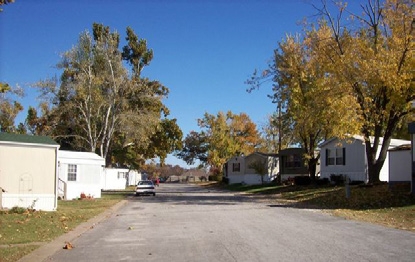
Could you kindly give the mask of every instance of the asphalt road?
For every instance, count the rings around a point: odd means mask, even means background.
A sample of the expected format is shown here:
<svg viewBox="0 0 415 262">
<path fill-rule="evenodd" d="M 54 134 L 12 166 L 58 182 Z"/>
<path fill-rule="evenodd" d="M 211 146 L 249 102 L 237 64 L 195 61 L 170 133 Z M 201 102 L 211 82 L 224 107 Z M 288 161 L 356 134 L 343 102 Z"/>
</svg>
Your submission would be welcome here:
<svg viewBox="0 0 415 262">
<path fill-rule="evenodd" d="M 415 261 L 415 237 L 414 233 L 334 217 L 317 210 L 300 209 L 288 207 L 228 192 L 210 191 L 194 185 L 172 184 L 161 184 L 155 197 L 151 196 L 131 197 L 128 202 L 105 220 L 72 241 L 74 249 L 70 250 L 61 249 L 44 261 L 166 261 L 170 262 L 197 261 L 363 261 Z"/>
</svg>

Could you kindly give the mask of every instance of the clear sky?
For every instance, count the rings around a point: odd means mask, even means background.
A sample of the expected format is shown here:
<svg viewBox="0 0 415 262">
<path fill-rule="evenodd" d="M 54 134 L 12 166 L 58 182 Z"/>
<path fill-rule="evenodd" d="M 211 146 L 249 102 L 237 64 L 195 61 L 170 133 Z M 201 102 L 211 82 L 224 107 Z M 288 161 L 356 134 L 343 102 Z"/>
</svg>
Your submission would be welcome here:
<svg viewBox="0 0 415 262">
<path fill-rule="evenodd" d="M 237 114 L 244 112 L 259 126 L 265 122 L 268 115 L 275 111 L 275 106 L 267 96 L 271 91 L 270 85 L 250 94 L 246 92 L 248 86 L 244 83 L 252 74 L 255 69 L 265 69 L 277 45 L 286 35 L 301 32 L 300 21 L 305 17 L 311 18 L 317 12 L 310 3 L 321 4 L 319 0 L 141 0 L 16 0 L 14 3 L 3 7 L 4 11 L 0 15 L 0 81 L 8 83 L 13 86 L 17 84 L 25 88 L 26 95 L 21 101 L 25 108 L 24 113 L 19 116 L 18 122 L 24 120 L 29 105 L 38 106 L 37 93 L 28 87 L 30 83 L 55 76 L 60 77 L 60 72 L 54 67 L 60 60 L 60 54 L 76 44 L 80 33 L 86 30 L 92 31 L 93 22 L 101 23 L 120 33 L 121 47 L 125 44 L 125 31 L 127 26 L 132 27 L 138 36 L 147 40 L 149 48 L 154 50 L 154 58 L 149 66 L 141 74 L 154 80 L 158 80 L 170 89 L 169 97 L 164 102 L 171 111 L 170 118 L 176 118 L 185 136 L 192 130 L 199 131 L 196 120 L 202 117 L 205 112 L 215 114 L 220 111 L 231 111 Z M 185 165 L 181 161 L 169 156 L 166 163 Z"/>
</svg>

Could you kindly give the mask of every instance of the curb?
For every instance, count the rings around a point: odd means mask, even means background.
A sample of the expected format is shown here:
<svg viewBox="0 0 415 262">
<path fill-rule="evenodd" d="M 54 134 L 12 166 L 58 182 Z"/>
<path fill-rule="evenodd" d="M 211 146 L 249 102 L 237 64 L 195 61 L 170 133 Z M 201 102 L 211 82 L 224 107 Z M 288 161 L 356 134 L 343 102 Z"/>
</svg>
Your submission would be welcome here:
<svg viewBox="0 0 415 262">
<path fill-rule="evenodd" d="M 87 231 L 93 228 L 97 224 L 101 222 L 110 217 L 113 213 L 126 204 L 127 204 L 128 200 L 122 200 L 102 213 L 79 225 L 75 228 L 69 232 L 62 235 L 56 238 L 50 242 L 42 246 L 25 256 L 21 258 L 18 262 L 24 262 L 43 261 L 58 251 L 62 249 L 66 242 L 71 242 L 80 236 Z"/>
</svg>

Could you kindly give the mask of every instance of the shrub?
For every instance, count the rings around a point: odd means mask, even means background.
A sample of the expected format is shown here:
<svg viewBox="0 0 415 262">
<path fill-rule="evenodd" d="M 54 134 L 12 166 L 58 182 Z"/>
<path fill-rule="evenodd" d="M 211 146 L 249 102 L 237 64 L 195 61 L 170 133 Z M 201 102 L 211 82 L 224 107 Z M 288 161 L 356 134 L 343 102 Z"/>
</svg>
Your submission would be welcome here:
<svg viewBox="0 0 415 262">
<path fill-rule="evenodd" d="M 22 207 L 15 206 L 13 207 L 9 210 L 9 213 L 23 214 L 24 213 L 28 210 L 27 209 Z"/>
<path fill-rule="evenodd" d="M 294 184 L 297 185 L 310 185 L 311 183 L 311 178 L 308 176 L 295 176 L 294 179 Z"/>
<path fill-rule="evenodd" d="M 225 177 L 223 177 L 222 180 L 223 183 L 228 184 L 229 184 L 229 178 Z"/>
<path fill-rule="evenodd" d="M 351 185 L 361 185 L 365 183 L 364 181 L 353 181 L 353 180 L 348 183 Z"/>
<path fill-rule="evenodd" d="M 338 175 L 335 174 L 331 174 L 330 176 L 330 180 L 332 184 L 337 185 L 344 185 L 345 179 L 344 181 L 344 176 L 340 174 Z"/>
<path fill-rule="evenodd" d="M 209 181 L 220 181 L 218 182 L 222 181 L 222 175 L 209 175 Z"/>
<path fill-rule="evenodd" d="M 329 179 L 327 178 L 323 178 L 321 179 L 317 179 L 316 182 L 317 185 L 325 185 L 329 184 Z"/>
</svg>

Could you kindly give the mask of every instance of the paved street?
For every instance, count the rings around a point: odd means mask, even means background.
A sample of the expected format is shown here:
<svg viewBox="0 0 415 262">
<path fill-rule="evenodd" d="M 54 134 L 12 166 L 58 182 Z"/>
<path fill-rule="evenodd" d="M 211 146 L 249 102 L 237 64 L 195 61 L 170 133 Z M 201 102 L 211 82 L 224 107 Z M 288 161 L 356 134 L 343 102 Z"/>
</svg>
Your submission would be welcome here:
<svg viewBox="0 0 415 262">
<path fill-rule="evenodd" d="M 75 248 L 71 250 L 60 250 L 45 261 L 166 261 L 171 262 L 196 261 L 341 261 L 413 261 L 415 257 L 415 233 L 396 230 L 354 221 L 350 221 L 328 215 L 316 210 L 290 208 L 226 192 L 212 191 L 193 185 L 171 184 L 161 184 L 156 197 L 151 196 L 131 197 L 128 203 L 107 219 L 86 232 L 72 242 Z"/>
</svg>

